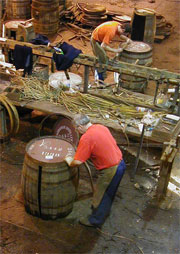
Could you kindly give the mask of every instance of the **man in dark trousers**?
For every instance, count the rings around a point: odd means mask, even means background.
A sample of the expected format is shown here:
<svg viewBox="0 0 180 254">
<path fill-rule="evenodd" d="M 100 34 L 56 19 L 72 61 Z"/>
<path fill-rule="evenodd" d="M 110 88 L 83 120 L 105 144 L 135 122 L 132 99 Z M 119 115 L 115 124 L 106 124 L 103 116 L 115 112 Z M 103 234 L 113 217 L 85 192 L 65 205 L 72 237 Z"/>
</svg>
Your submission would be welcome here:
<svg viewBox="0 0 180 254">
<path fill-rule="evenodd" d="M 106 52 L 107 51 L 116 53 L 120 53 L 124 50 L 123 49 L 122 47 L 117 48 L 117 49 L 110 47 L 110 43 L 116 35 L 120 37 L 120 39 L 121 39 L 127 43 L 123 45 L 124 48 L 127 44 L 131 43 L 131 40 L 126 36 L 123 34 L 131 31 L 130 25 L 127 24 L 123 25 L 118 22 L 114 21 L 110 21 L 100 24 L 92 33 L 91 40 L 91 44 L 93 52 L 93 53 L 98 59 L 100 64 L 107 64 L 108 62 L 108 58 Z M 106 77 L 106 70 L 104 69 L 100 66 L 97 71 L 99 80 L 104 80 Z"/>
<path fill-rule="evenodd" d="M 84 225 L 94 227 L 100 227 L 104 222 L 106 218 L 110 213 L 111 206 L 118 188 L 120 182 L 123 176 L 125 169 L 125 163 L 122 157 L 122 153 L 117 145 L 115 140 L 111 134 L 108 128 L 100 124 L 92 124 L 88 116 L 83 114 L 79 114 L 74 116 L 74 123 L 81 136 L 74 158 L 66 156 L 65 160 L 70 167 L 78 166 L 90 158 L 96 168 L 98 177 L 93 196 L 92 203 L 92 213 L 90 216 L 82 218 L 79 222 Z"/>
</svg>

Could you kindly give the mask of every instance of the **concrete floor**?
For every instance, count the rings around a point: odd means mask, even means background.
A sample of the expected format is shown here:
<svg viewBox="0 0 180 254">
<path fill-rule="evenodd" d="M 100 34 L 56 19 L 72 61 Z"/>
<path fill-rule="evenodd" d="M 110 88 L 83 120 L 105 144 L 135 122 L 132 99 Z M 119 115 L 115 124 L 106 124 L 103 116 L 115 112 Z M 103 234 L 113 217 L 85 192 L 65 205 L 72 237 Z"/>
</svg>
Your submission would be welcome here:
<svg viewBox="0 0 180 254">
<path fill-rule="evenodd" d="M 0 207 L 1 215 L 1 253 L 20 254 L 39 253 L 46 254 L 67 253 L 118 254 L 137 254 L 141 253 L 148 254 L 180 254 L 180 243 L 179 239 L 180 233 L 179 221 L 180 209 L 180 196 L 172 192 L 168 191 L 168 196 L 159 209 L 156 205 L 154 197 L 158 177 L 156 171 L 145 172 L 148 167 L 144 163 L 140 162 L 137 173 L 135 178 L 135 182 L 131 182 L 129 176 L 134 164 L 134 158 L 128 153 L 124 151 L 124 158 L 127 164 L 127 169 L 117 193 L 112 209 L 111 213 L 102 227 L 101 231 L 93 228 L 87 228 L 78 223 L 79 218 L 90 213 L 90 198 L 75 202 L 73 210 L 67 217 L 53 221 L 40 219 L 25 212 L 21 191 L 20 181 L 26 144 L 34 137 L 38 137 L 39 119 L 34 118 L 30 121 L 21 121 L 20 130 L 18 135 L 7 143 L 1 145 L 0 157 L 1 159 L 1 180 L 0 184 L 1 196 L 1 203 Z M 87 193 L 91 191 L 90 184 L 87 172 L 82 170 L 80 184 L 80 190 L 81 194 Z M 95 179 L 95 171 L 92 169 L 93 178 Z M 178 169 L 179 161 L 178 163 L 174 168 Z M 180 189 L 176 187 L 177 193 Z M 157 149 L 157 155 L 159 154 Z"/>
</svg>

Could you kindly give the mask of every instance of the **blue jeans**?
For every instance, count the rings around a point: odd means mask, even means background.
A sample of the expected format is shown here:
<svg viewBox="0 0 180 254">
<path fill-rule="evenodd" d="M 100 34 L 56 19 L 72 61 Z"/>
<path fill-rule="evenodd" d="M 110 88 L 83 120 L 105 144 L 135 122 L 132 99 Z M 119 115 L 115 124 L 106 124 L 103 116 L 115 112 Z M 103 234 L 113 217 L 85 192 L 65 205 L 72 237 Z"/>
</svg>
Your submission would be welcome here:
<svg viewBox="0 0 180 254">
<path fill-rule="evenodd" d="M 104 223 L 106 218 L 110 213 L 111 207 L 116 193 L 121 180 L 124 174 L 126 166 L 126 165 L 123 159 L 118 166 L 117 169 L 117 170 L 113 178 L 105 192 L 103 197 L 99 205 L 96 209 L 94 209 L 92 213 L 89 217 L 89 222 L 93 225 L 97 227 L 99 227 Z"/>
<path fill-rule="evenodd" d="M 99 80 L 105 81 L 104 80 L 103 73 L 99 73 L 98 71 L 98 76 Z"/>
</svg>

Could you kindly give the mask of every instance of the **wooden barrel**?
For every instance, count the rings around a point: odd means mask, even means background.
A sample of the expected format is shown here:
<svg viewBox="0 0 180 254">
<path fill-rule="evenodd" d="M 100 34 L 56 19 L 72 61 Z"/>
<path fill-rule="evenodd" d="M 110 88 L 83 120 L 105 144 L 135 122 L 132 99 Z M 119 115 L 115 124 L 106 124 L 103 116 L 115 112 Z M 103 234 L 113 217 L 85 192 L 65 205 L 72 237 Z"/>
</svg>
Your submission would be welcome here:
<svg viewBox="0 0 180 254">
<path fill-rule="evenodd" d="M 27 20 L 25 19 L 30 19 L 31 15 L 31 1 L 29 0 L 8 0 L 6 5 L 7 17 L 7 18 L 11 20 L 14 19 L 22 19 Z"/>
<path fill-rule="evenodd" d="M 59 0 L 32 0 L 32 4 L 31 13 L 33 19 L 34 17 L 33 23 L 35 32 L 39 34 L 48 35 L 57 33 L 57 32 L 59 28 Z"/>
<path fill-rule="evenodd" d="M 132 28 L 131 39 L 137 41 L 143 41 L 152 45 L 153 44 L 156 31 L 156 14 L 154 10 L 148 9 L 147 8 L 141 9 L 136 9 L 135 7 L 132 19 Z"/>
<path fill-rule="evenodd" d="M 134 41 L 126 47 L 120 55 L 120 61 L 122 61 L 133 64 L 143 65 L 147 66 L 151 66 L 152 62 L 152 48 L 149 44 L 142 42 L 138 41 Z M 129 75 L 123 74 L 122 74 L 120 78 L 121 78 L 121 83 L 120 85 L 124 88 L 139 92 L 144 92 L 144 91 L 147 86 L 147 80 L 144 78 Z"/>
<path fill-rule="evenodd" d="M 79 139 L 79 134 L 77 130 L 74 126 L 71 119 L 68 118 L 63 116 L 60 116 L 58 120 L 56 122 L 53 128 L 53 134 L 56 136 L 58 136 L 72 143 L 76 146 L 78 145 Z"/>
<path fill-rule="evenodd" d="M 45 136 L 34 139 L 27 144 L 22 173 L 21 179 L 22 189 L 24 200 L 25 210 L 29 213 L 35 216 L 39 217 L 43 219 L 51 219 L 51 220 L 66 216 L 71 212 L 73 208 L 73 204 L 76 197 L 76 193 L 78 182 L 78 172 L 77 168 L 69 168 L 64 161 L 64 159 L 67 154 L 73 156 L 75 152 L 73 145 L 66 141 L 54 136 Z"/>
</svg>

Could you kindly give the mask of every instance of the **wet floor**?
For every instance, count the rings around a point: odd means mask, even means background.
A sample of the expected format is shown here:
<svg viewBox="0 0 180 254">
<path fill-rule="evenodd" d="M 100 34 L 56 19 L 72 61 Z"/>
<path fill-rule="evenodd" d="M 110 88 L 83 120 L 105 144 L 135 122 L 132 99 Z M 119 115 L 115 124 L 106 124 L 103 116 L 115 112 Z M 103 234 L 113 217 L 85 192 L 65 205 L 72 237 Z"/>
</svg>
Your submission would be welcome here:
<svg viewBox="0 0 180 254">
<path fill-rule="evenodd" d="M 137 254 L 141 253 L 148 254 L 180 254 L 180 248 L 179 237 L 180 233 L 179 224 L 180 197 L 174 194 L 170 195 L 172 205 L 166 209 L 161 209 L 156 206 L 153 198 L 157 182 L 157 178 L 144 171 L 145 165 L 140 164 L 135 178 L 135 182 L 131 182 L 129 176 L 134 164 L 134 158 L 126 152 L 124 152 L 124 158 L 128 166 L 127 170 L 119 187 L 110 215 L 100 230 L 83 226 L 78 223 L 79 218 L 90 213 L 91 198 L 82 199 L 74 203 L 73 211 L 67 217 L 52 221 L 43 220 L 27 213 L 24 208 L 23 199 L 21 193 L 21 175 L 26 145 L 31 139 L 39 136 L 40 123 L 43 117 L 31 115 L 31 119 L 26 115 L 21 123 L 19 133 L 6 144 L 1 144 L 1 180 L 0 184 L 1 198 L 0 197 L 1 205 L 0 209 L 1 213 L 1 253 L 21 254 L 38 253 L 46 254 L 65 253 L 74 254 L 72 253 L 113 254 Z M 89 177 L 86 170 L 82 169 L 80 176 L 80 194 L 84 195 L 91 192 Z M 136 182 L 145 184 L 137 188 L 133 187 Z M 96 176 L 95 171 L 92 167 L 92 173 L 95 181 Z"/>
</svg>

